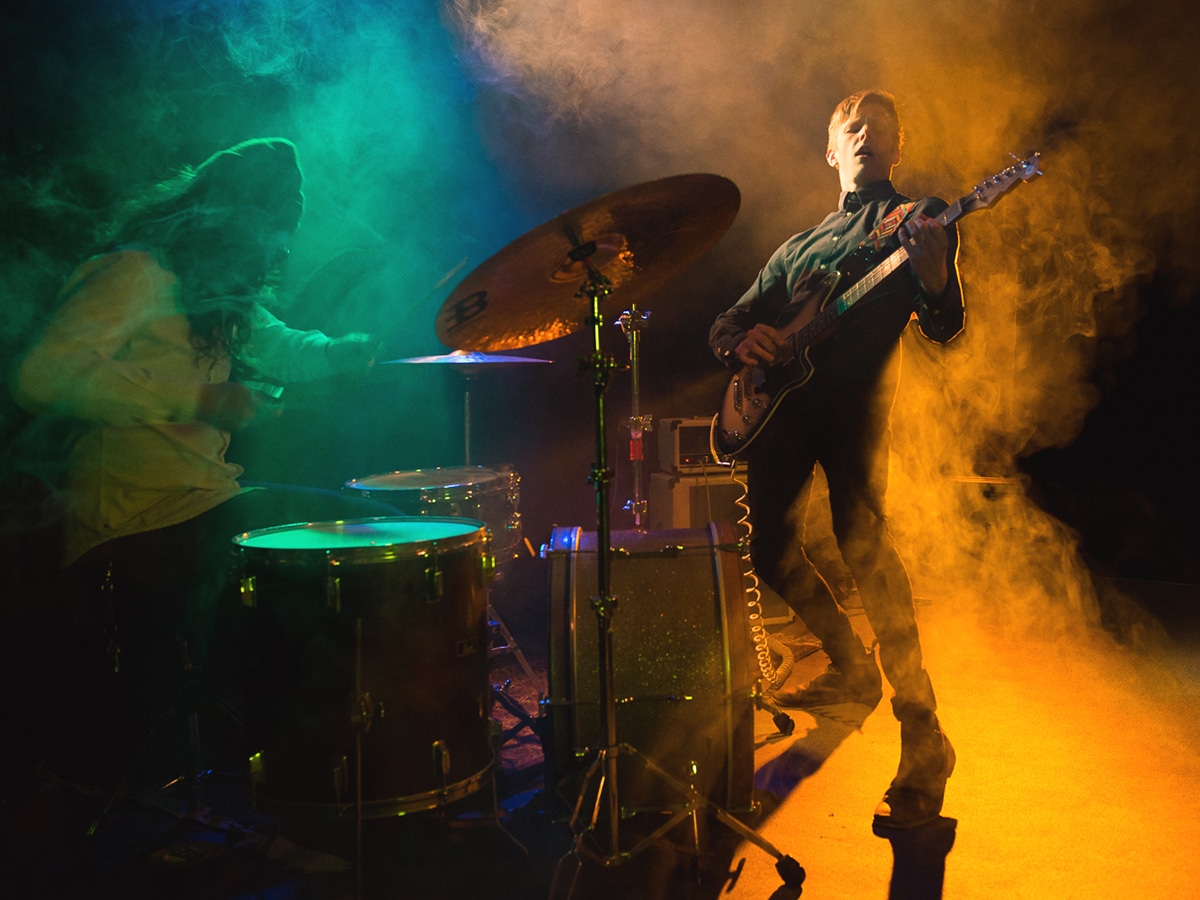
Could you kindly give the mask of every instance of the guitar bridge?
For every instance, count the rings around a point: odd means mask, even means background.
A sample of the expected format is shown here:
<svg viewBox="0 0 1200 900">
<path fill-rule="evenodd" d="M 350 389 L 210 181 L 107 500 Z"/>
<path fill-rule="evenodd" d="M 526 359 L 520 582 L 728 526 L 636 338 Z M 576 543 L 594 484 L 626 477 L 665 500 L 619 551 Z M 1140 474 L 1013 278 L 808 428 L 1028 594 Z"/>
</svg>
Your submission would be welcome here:
<svg viewBox="0 0 1200 900">
<path fill-rule="evenodd" d="M 735 412 L 741 413 L 743 406 L 743 383 L 741 375 L 734 378 L 733 391 L 733 405 Z"/>
</svg>

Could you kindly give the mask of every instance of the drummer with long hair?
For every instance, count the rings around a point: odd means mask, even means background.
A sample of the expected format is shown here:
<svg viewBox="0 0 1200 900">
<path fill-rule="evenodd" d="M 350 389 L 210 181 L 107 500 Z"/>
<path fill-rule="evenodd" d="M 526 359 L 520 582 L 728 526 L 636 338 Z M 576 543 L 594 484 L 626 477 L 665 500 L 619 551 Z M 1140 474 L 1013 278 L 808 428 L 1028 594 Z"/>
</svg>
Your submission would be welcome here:
<svg viewBox="0 0 1200 900">
<path fill-rule="evenodd" d="M 270 397 L 249 389 L 244 381 L 282 384 L 366 371 L 378 342 L 364 333 L 337 337 L 289 328 L 266 309 L 303 210 L 302 175 L 293 143 L 277 137 L 242 142 L 158 185 L 127 205 L 97 251 L 68 278 L 49 323 L 14 368 L 12 389 L 18 404 L 40 417 L 59 417 L 71 423 L 65 483 L 57 487 L 65 584 L 82 599 L 74 616 L 120 627 L 121 666 L 136 673 L 125 680 L 152 685 L 177 666 L 182 645 L 194 661 L 205 658 L 221 593 L 230 584 L 233 534 L 290 521 L 396 513 L 385 504 L 313 489 L 242 484 L 243 468 L 225 459 L 231 435 L 271 409 Z"/>
</svg>

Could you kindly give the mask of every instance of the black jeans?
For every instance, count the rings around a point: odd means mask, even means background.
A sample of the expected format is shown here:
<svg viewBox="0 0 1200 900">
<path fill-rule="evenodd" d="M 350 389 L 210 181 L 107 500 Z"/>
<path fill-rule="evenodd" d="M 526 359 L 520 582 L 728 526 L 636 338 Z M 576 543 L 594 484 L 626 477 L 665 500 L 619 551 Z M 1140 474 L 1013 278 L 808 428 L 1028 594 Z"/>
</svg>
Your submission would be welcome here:
<svg viewBox="0 0 1200 900">
<path fill-rule="evenodd" d="M 815 464 L 820 462 L 828 482 L 833 528 L 839 550 L 856 583 L 868 620 L 879 643 L 881 665 L 896 693 L 893 704 L 898 719 L 929 715 L 937 708 L 932 686 L 924 669 L 910 582 L 889 530 L 884 505 L 887 481 L 891 395 L 864 390 L 834 393 L 795 393 L 786 398 L 747 453 L 747 480 L 752 529 L 751 554 L 757 574 L 785 600 L 820 641 L 833 663 L 843 669 L 860 655 L 862 645 L 824 579 L 804 551 L 804 526 Z"/>
</svg>

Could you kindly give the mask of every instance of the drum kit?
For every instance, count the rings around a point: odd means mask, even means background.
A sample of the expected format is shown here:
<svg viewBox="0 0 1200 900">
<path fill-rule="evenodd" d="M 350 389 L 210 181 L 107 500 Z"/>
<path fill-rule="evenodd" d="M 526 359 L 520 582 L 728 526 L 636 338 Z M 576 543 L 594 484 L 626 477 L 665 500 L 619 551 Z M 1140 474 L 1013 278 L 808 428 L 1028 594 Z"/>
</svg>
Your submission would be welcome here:
<svg viewBox="0 0 1200 900">
<path fill-rule="evenodd" d="M 673 764 L 666 768 L 618 736 L 613 623 L 618 604 L 613 589 L 614 536 L 610 522 L 605 397 L 615 361 L 600 347 L 604 308 L 617 298 L 625 308 L 618 320 L 628 341 L 633 392 L 630 427 L 636 531 L 619 537 L 621 554 L 655 561 L 696 552 L 726 559 L 737 538 L 715 526 L 703 535 L 643 532 L 640 440 L 649 426 L 638 407 L 639 336 L 649 316 L 638 305 L 706 253 L 732 224 L 741 201 L 737 186 L 716 174 L 691 174 L 658 179 L 611 193 L 568 211 L 518 238 L 467 275 L 445 300 L 435 320 L 435 334 L 453 353 L 396 360 L 381 365 L 443 365 L 464 377 L 464 467 L 379 474 L 346 482 L 345 491 L 384 498 L 406 514 L 395 518 L 309 523 L 246 533 L 233 538 L 245 584 L 253 584 L 255 606 L 288 623 L 278 653 L 288 664 L 276 673 L 281 700 L 262 729 L 261 752 L 251 761 L 255 800 L 266 808 L 343 817 L 370 818 L 437 808 L 474 793 L 491 780 L 493 764 L 488 676 L 488 585 L 498 559 L 511 558 L 521 541 L 517 474 L 510 469 L 471 465 L 470 385 L 479 373 L 500 366 L 540 364 L 548 361 L 502 354 L 590 329 L 593 347 L 580 366 L 591 378 L 596 447 L 590 477 L 596 496 L 596 532 L 558 529 L 545 550 L 571 585 L 570 608 L 568 629 L 595 640 L 595 669 L 574 667 L 565 689 L 578 696 L 549 698 L 549 714 L 560 708 L 559 722 L 588 718 L 587 728 L 569 727 L 567 741 L 590 740 L 593 759 L 583 772 L 571 822 L 577 868 L 584 854 L 610 866 L 623 862 L 701 809 L 771 854 L 786 884 L 800 885 L 804 870 L 702 792 Z M 618 791 L 618 757 L 642 770 L 641 805 L 661 803 L 674 812 L 668 823 L 630 850 L 621 848 L 621 820 L 629 806 Z M 725 596 L 741 594 L 735 561 L 716 580 L 716 628 L 729 634 Z M 716 683 L 717 701 L 728 706 L 734 693 L 751 703 L 751 678 Z M 585 576 L 593 624 L 580 630 L 571 597 Z M 426 692 L 397 689 L 414 663 L 437 677 Z M 717 648 L 716 668 L 749 671 L 740 652 Z M 724 744 L 737 742 L 752 752 L 742 716 Z M 342 660 L 331 673 L 327 659 Z"/>
</svg>

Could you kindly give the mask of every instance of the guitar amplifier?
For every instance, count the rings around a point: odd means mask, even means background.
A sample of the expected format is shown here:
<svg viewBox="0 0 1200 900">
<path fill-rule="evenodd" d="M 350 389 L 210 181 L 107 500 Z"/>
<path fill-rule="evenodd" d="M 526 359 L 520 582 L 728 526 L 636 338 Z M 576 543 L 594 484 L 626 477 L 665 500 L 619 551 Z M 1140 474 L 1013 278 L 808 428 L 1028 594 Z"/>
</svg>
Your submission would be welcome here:
<svg viewBox="0 0 1200 900">
<path fill-rule="evenodd" d="M 701 528 L 711 521 L 724 521 L 736 523 L 746 514 L 737 502 L 744 492 L 742 486 L 730 478 L 728 469 L 712 467 L 711 471 L 682 473 L 656 472 L 651 474 L 648 504 L 650 529 Z"/>
<path fill-rule="evenodd" d="M 661 420 L 657 431 L 660 469 L 667 472 L 695 472 L 718 469 L 719 464 L 712 454 L 710 446 L 710 434 L 711 418 L 671 418 Z"/>
</svg>

